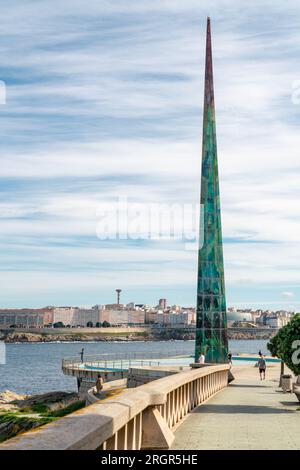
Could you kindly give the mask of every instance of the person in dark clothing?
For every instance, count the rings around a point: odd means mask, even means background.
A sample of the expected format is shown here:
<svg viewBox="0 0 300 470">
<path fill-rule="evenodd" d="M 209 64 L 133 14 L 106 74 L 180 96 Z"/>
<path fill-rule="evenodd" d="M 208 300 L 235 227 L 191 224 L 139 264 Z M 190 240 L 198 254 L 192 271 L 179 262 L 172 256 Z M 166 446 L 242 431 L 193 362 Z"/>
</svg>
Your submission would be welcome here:
<svg viewBox="0 0 300 470">
<path fill-rule="evenodd" d="M 266 364 L 266 362 L 263 355 L 261 355 L 258 361 L 258 363 L 260 378 L 261 380 L 265 380 Z"/>
<path fill-rule="evenodd" d="M 84 349 L 83 347 L 80 353 L 81 363 L 83 363 Z"/>
</svg>

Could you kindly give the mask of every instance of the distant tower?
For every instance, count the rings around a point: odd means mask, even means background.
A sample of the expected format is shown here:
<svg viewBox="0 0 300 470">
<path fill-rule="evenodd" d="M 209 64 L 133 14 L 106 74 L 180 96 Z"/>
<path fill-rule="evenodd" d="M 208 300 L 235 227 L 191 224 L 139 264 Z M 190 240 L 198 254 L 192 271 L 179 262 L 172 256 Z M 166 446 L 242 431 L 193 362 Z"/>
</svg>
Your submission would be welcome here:
<svg viewBox="0 0 300 470">
<path fill-rule="evenodd" d="M 167 306 L 167 299 L 163 298 L 164 299 L 159 299 L 159 307 L 164 310 L 166 310 Z"/>
<path fill-rule="evenodd" d="M 120 295 L 122 291 L 121 289 L 116 289 L 117 297 L 117 304 L 119 307 L 120 303 Z"/>
<path fill-rule="evenodd" d="M 215 363 L 224 363 L 228 361 L 228 350 L 227 327 L 223 256 L 219 186 L 214 99 L 212 58 L 210 18 L 207 22 L 206 49 L 205 80 L 203 121 L 202 156 L 201 189 L 201 208 L 203 212 L 203 239 L 198 252 L 197 307 L 195 361 L 197 361 L 202 352 L 205 356 L 206 362 Z"/>
</svg>

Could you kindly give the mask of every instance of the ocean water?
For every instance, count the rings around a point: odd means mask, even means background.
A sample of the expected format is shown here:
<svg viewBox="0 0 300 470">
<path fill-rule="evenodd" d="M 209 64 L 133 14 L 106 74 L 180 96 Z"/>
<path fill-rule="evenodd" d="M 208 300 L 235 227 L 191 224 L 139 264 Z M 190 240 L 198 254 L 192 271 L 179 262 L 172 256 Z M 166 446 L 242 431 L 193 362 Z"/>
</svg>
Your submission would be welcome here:
<svg viewBox="0 0 300 470">
<path fill-rule="evenodd" d="M 33 394 L 57 390 L 72 391 L 77 391 L 76 378 L 67 376 L 62 373 L 61 366 L 62 359 L 66 357 L 79 356 L 80 350 L 84 346 L 86 356 L 107 353 L 121 353 L 134 352 L 132 353 L 159 351 L 163 357 L 163 352 L 179 352 L 192 355 L 194 351 L 194 341 L 169 341 L 167 342 L 110 342 L 64 343 L 6 344 L 6 364 L 0 364 L 0 391 L 8 389 L 20 393 Z M 246 353 L 257 354 L 260 349 L 264 354 L 268 354 L 265 340 L 231 340 L 229 345 L 231 352 L 235 355 L 239 353 Z"/>
</svg>

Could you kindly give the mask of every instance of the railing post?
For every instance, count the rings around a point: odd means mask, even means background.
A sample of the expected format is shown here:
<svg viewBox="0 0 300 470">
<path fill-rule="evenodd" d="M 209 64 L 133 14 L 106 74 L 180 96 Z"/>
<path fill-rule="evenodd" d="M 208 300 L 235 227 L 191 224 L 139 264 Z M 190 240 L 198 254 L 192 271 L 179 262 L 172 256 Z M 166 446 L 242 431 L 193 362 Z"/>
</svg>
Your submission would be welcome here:
<svg viewBox="0 0 300 470">
<path fill-rule="evenodd" d="M 129 421 L 128 426 L 127 437 L 128 435 L 127 448 L 129 450 L 136 450 L 136 416 Z"/>
<path fill-rule="evenodd" d="M 142 443 L 142 412 L 137 415 L 136 420 L 135 427 L 136 425 L 136 449 L 139 450 L 140 450 Z"/>
<path fill-rule="evenodd" d="M 168 449 L 171 445 L 174 439 L 174 435 L 161 415 L 158 409 L 154 406 L 150 406 L 143 412 L 142 425 L 142 441 L 141 445 L 142 449 Z"/>
<path fill-rule="evenodd" d="M 106 441 L 106 450 L 116 450 L 118 447 L 118 433 L 115 433 L 113 436 Z"/>
</svg>

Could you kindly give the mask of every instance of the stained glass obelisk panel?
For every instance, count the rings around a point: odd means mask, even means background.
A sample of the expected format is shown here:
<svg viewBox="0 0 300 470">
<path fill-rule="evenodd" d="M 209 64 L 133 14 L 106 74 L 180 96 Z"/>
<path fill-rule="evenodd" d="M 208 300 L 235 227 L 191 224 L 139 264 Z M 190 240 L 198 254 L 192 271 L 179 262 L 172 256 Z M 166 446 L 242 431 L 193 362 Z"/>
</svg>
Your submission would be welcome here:
<svg viewBox="0 0 300 470">
<path fill-rule="evenodd" d="M 210 18 L 207 22 L 206 53 L 205 78 L 204 107 L 203 126 L 202 157 L 201 188 L 201 208 L 203 212 L 201 219 L 203 224 L 202 233 L 203 240 L 200 240 L 198 259 L 197 313 L 195 361 L 202 352 L 205 356 L 205 361 L 213 363 L 227 363 L 228 349 L 227 326 L 223 255 L 220 202 L 216 135 L 213 77 Z"/>
</svg>

